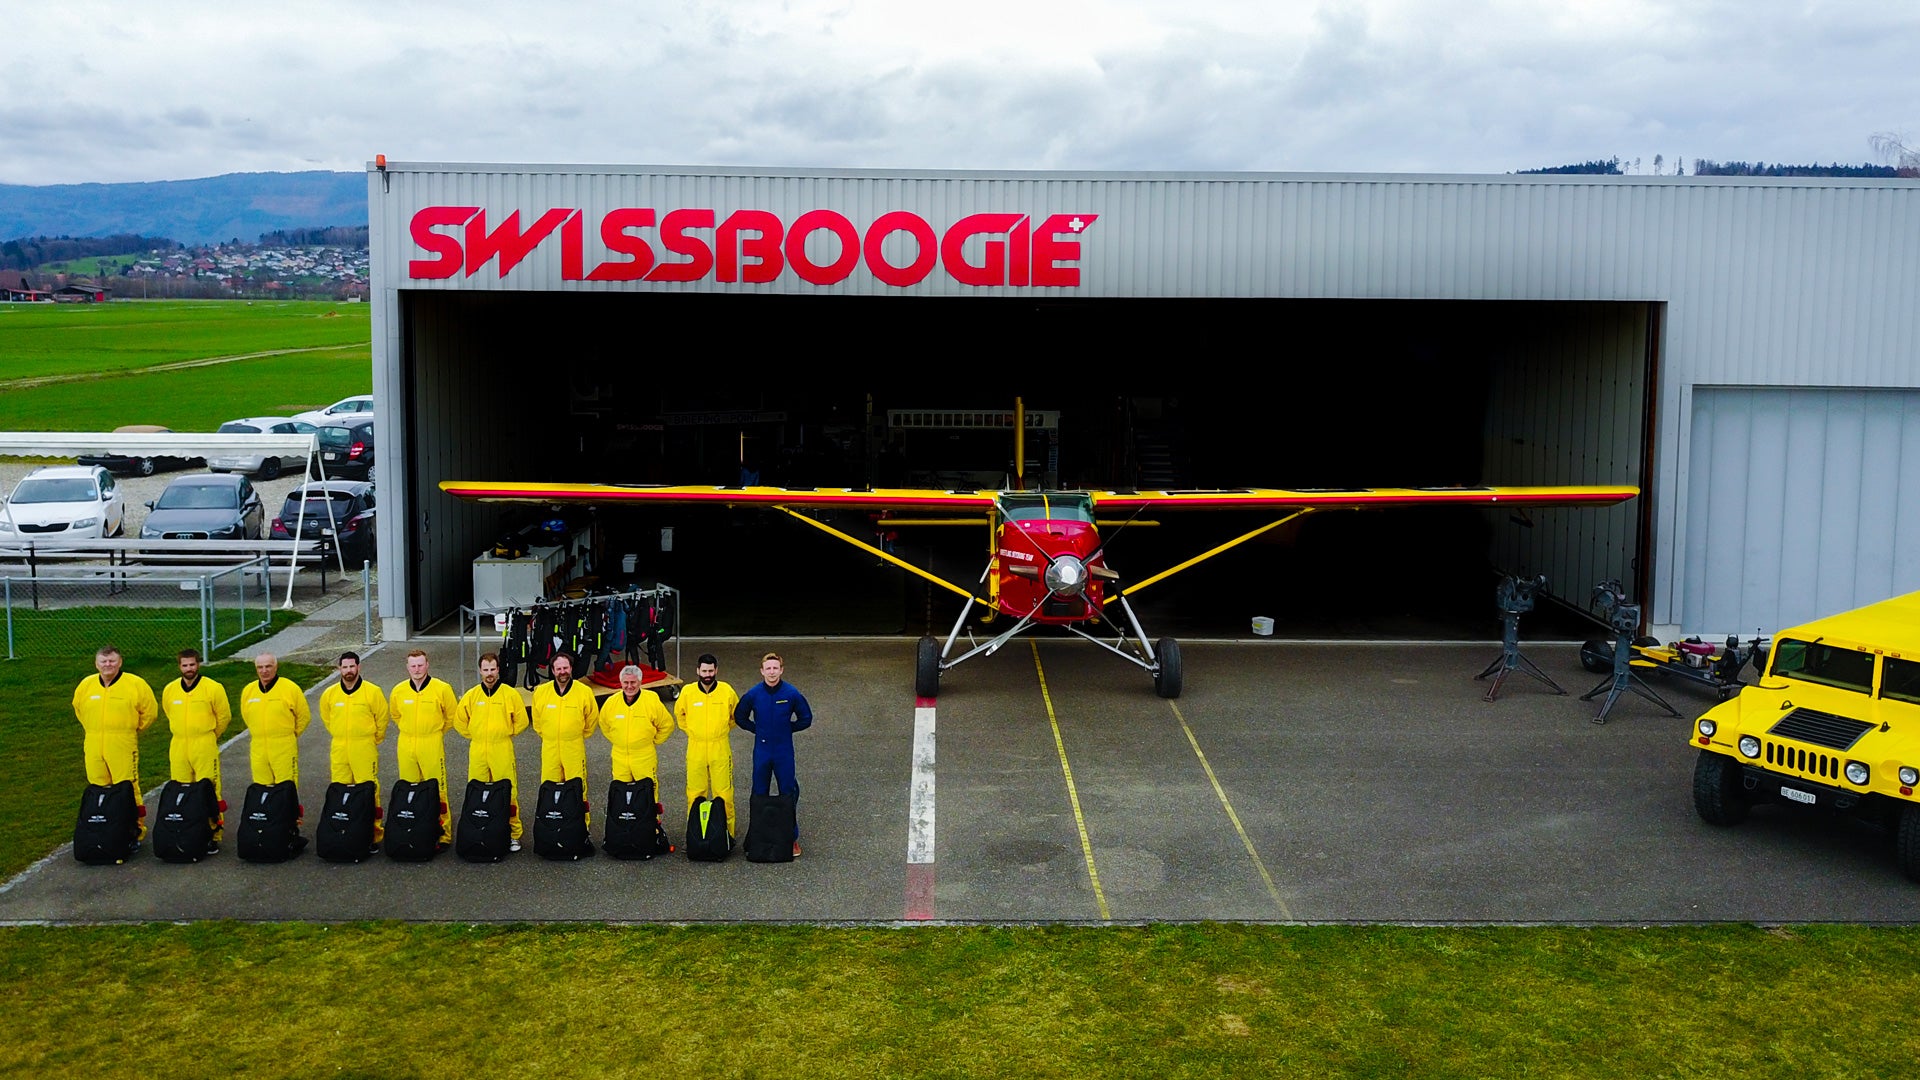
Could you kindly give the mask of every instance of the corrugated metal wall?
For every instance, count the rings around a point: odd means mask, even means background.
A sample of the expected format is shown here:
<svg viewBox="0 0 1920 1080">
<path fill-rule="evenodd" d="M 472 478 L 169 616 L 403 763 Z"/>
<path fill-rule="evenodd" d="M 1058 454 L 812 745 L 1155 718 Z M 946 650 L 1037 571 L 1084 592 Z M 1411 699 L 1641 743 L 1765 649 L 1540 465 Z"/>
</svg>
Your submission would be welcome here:
<svg viewBox="0 0 1920 1080">
<path fill-rule="evenodd" d="M 1688 517 L 1686 524 L 1681 627 L 1691 633 L 1751 635 L 1920 589 L 1920 391 L 1698 387 L 1693 392 Z"/>
<path fill-rule="evenodd" d="M 1500 336 L 1487 342 L 1494 358 L 1486 447 L 1486 475 L 1511 484 L 1642 483 L 1651 305 L 1594 303 L 1523 306 L 1507 315 Z M 1640 592 L 1631 560 L 1645 504 L 1637 500 L 1605 510 L 1539 510 L 1495 528 L 1495 547 L 1499 564 L 1512 573 L 1548 575 L 1550 592 L 1577 607 L 1586 608 L 1593 585 L 1604 579 L 1619 578 L 1636 598 Z"/>
<path fill-rule="evenodd" d="M 559 244 L 550 239 L 502 279 L 495 265 L 440 281 L 411 280 L 407 261 L 425 256 L 408 237 L 413 212 L 434 205 L 485 206 L 492 225 L 519 209 L 524 224 L 551 207 L 582 209 L 589 267 L 605 256 L 598 239 L 599 216 L 616 207 L 772 210 L 788 225 L 808 209 L 834 209 L 862 228 L 890 209 L 915 212 L 939 230 L 974 212 L 1098 214 L 1081 238 L 1081 284 L 1069 293 L 1087 297 L 1212 296 L 1665 302 L 1654 476 L 1641 479 L 1655 501 L 1648 615 L 1656 623 L 1676 621 L 1679 611 L 1678 566 L 1687 511 L 1687 390 L 1696 383 L 1773 386 L 1909 387 L 1919 385 L 1920 185 L 1911 181 L 1692 177 L 1030 174 L 684 169 L 395 163 L 370 175 L 375 300 L 389 322 L 376 321 L 375 366 L 397 367 L 398 293 L 401 289 L 762 292 L 849 295 L 1047 295 L 1047 289 L 964 287 L 938 272 L 910 289 L 894 289 L 861 272 L 834 286 L 809 286 L 790 272 L 766 284 L 562 281 Z M 909 261 L 910 242 L 897 234 L 884 245 L 895 262 Z M 807 249 L 825 261 L 834 242 L 816 234 Z M 405 565 L 383 550 L 383 570 Z"/>
</svg>

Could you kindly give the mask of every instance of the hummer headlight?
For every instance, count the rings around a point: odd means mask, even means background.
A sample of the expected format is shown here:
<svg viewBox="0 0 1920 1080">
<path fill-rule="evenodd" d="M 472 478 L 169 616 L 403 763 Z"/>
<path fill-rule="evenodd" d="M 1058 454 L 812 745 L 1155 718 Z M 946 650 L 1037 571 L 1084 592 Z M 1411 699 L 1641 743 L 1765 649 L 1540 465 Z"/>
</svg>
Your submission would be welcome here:
<svg viewBox="0 0 1920 1080">
<path fill-rule="evenodd" d="M 1761 751 L 1761 744 L 1759 739 L 1752 735 L 1743 735 L 1738 739 L 1737 746 L 1740 753 L 1749 759 L 1758 758 Z"/>
<path fill-rule="evenodd" d="M 1846 779 L 1851 783 L 1857 786 L 1864 786 L 1868 784 L 1870 777 L 1870 769 L 1866 763 L 1858 761 L 1849 761 L 1845 764 L 1844 771 Z"/>
<path fill-rule="evenodd" d="M 1717 731 L 1717 724 L 1713 719 L 1703 718 L 1698 721 L 1698 731 L 1703 736 L 1712 737 Z"/>
<path fill-rule="evenodd" d="M 1898 776 L 1901 784 L 1910 787 L 1920 783 L 1920 769 L 1910 766 L 1901 766 L 1898 771 Z"/>
</svg>

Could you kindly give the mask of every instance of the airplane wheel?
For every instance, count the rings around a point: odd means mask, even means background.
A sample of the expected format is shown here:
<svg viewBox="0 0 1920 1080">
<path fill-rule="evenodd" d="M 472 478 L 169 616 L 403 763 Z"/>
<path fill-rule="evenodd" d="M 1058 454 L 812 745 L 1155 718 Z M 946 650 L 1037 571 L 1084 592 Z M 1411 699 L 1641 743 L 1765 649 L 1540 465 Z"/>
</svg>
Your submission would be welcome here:
<svg viewBox="0 0 1920 1080">
<path fill-rule="evenodd" d="M 938 641 L 933 636 L 924 636 L 918 643 L 916 661 L 916 681 L 915 692 L 918 697 L 931 699 L 937 697 L 939 686 L 940 662 L 940 651 Z"/>
<path fill-rule="evenodd" d="M 1583 643 L 1580 650 L 1580 658 L 1583 668 L 1592 673 L 1606 673 L 1613 670 L 1613 643 L 1594 638 Z"/>
<path fill-rule="evenodd" d="M 1176 639 L 1166 638 L 1156 642 L 1155 650 L 1159 661 L 1159 668 L 1154 677 L 1155 692 L 1162 698 L 1174 699 L 1179 697 L 1183 687 L 1183 670 L 1180 650 Z"/>
</svg>

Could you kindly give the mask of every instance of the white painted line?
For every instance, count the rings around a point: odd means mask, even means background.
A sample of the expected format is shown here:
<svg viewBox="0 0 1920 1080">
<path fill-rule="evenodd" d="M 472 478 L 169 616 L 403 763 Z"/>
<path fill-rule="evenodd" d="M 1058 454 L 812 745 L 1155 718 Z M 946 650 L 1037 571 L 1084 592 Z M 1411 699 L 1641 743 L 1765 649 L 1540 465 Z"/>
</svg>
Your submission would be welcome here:
<svg viewBox="0 0 1920 1080">
<path fill-rule="evenodd" d="M 909 864 L 932 864 L 935 860 L 935 708 L 929 705 L 916 706 L 909 808 L 907 859 Z"/>
</svg>

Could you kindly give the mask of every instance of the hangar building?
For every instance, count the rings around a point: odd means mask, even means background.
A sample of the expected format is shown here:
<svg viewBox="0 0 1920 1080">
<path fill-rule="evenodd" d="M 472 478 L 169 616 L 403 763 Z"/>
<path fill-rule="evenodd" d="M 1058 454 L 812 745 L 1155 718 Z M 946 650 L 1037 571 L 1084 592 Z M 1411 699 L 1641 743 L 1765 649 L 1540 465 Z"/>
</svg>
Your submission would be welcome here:
<svg viewBox="0 0 1920 1080">
<path fill-rule="evenodd" d="M 1578 607 L 1598 579 L 1620 577 L 1654 633 L 1749 634 L 1920 587 L 1920 190 L 1913 180 L 1606 176 L 988 172 L 403 163 L 370 164 L 374 389 L 386 458 L 379 609 L 388 638 L 414 635 L 471 599 L 471 561 L 513 523 L 513 508 L 460 503 L 437 488 L 442 479 L 785 484 L 962 483 L 1010 466 L 1005 414 L 1015 396 L 1058 426 L 1030 445 L 1031 470 L 1073 487 L 1320 487 L 1635 482 L 1643 497 L 1605 511 L 1547 511 L 1507 521 L 1356 515 L 1293 541 L 1291 579 L 1257 551 L 1189 592 L 1275 589 L 1260 602 L 1285 607 L 1292 585 L 1374 581 L 1402 594 L 1463 571 L 1485 600 L 1488 566 L 1549 576 L 1554 594 Z M 646 518 L 608 524 L 609 548 L 688 573 L 687 545 L 749 553 L 790 546 L 791 535 L 752 522 Z M 717 562 L 771 590 L 855 589 L 807 561 L 754 556 Z M 1327 602 L 1381 595 L 1327 584 Z M 1145 545 L 1180 546 L 1164 524 Z"/>
</svg>

